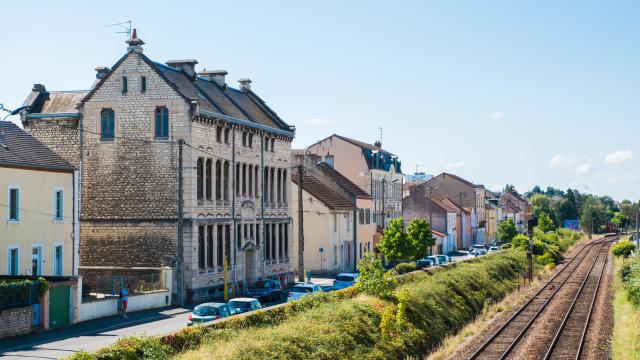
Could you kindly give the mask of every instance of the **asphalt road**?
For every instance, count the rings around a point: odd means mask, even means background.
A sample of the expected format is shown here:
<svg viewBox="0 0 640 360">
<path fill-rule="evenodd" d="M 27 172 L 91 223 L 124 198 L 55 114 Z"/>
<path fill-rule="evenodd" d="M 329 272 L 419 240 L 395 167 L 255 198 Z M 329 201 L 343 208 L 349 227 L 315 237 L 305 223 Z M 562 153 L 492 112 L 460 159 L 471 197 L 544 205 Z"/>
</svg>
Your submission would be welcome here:
<svg viewBox="0 0 640 360">
<path fill-rule="evenodd" d="M 183 308 L 171 307 L 130 313 L 126 319 L 119 316 L 104 318 L 85 322 L 64 328 L 40 332 L 14 338 L 0 340 L 0 359 L 57 359 L 67 357 L 81 350 L 92 352 L 113 343 L 119 338 L 136 335 L 158 336 L 175 332 L 187 326 L 187 318 L 193 307 Z M 269 307 L 283 301 L 265 304 Z"/>
</svg>

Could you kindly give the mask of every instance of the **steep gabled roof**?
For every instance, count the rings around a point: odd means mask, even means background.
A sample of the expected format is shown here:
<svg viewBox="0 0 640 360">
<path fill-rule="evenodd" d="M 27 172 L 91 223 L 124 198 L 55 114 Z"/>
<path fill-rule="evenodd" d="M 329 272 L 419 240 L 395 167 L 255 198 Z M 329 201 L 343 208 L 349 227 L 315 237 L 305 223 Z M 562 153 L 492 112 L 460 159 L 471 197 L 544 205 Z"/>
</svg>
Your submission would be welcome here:
<svg viewBox="0 0 640 360">
<path fill-rule="evenodd" d="M 282 120 L 273 110 L 269 108 L 263 100 L 250 90 L 240 90 L 234 89 L 225 84 L 221 86 L 214 82 L 198 76 L 191 77 L 183 71 L 173 67 L 153 61 L 142 53 L 130 51 L 117 61 L 110 72 L 95 85 L 82 99 L 79 106 L 90 99 L 93 94 L 104 84 L 127 57 L 136 54 L 186 101 L 190 103 L 195 101 L 202 110 L 240 120 L 247 121 L 279 130 L 292 131 L 291 127 Z"/>
<path fill-rule="evenodd" d="M 72 172 L 75 168 L 35 138 L 11 122 L 1 122 L 4 132 L 4 136 L 0 131 L 0 166 L 29 168 L 58 171 Z"/>
<path fill-rule="evenodd" d="M 321 163 L 316 164 L 316 168 L 320 170 L 323 174 L 336 183 L 344 189 L 353 195 L 358 198 L 371 199 L 371 195 L 370 195 L 339 172 L 324 162 L 319 162 Z"/>
<path fill-rule="evenodd" d="M 325 184 L 309 170 L 303 177 L 303 189 L 324 204 L 331 210 L 354 210 L 357 208 L 338 193 Z M 298 177 L 295 173 L 291 178 L 296 185 L 299 185 Z"/>
</svg>

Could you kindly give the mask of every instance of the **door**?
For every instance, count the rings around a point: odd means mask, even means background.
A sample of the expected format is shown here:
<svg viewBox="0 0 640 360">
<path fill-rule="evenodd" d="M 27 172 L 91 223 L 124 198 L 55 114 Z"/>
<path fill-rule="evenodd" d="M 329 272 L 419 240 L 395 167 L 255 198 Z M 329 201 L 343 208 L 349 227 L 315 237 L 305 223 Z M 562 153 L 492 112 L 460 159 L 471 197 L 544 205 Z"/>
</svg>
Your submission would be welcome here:
<svg viewBox="0 0 640 360">
<path fill-rule="evenodd" d="M 245 252 L 245 280 L 247 284 L 251 284 L 255 281 L 257 277 L 256 270 L 256 252 L 252 249 L 247 249 Z"/>
<path fill-rule="evenodd" d="M 41 249 L 43 249 L 39 246 L 33 246 L 32 249 L 31 270 L 31 274 L 34 276 L 40 276 L 42 273 L 42 253 Z"/>
<path fill-rule="evenodd" d="M 63 286 L 61 287 L 51 287 L 49 290 L 49 324 L 50 328 L 55 328 L 69 325 L 70 311 L 70 286 Z"/>
</svg>

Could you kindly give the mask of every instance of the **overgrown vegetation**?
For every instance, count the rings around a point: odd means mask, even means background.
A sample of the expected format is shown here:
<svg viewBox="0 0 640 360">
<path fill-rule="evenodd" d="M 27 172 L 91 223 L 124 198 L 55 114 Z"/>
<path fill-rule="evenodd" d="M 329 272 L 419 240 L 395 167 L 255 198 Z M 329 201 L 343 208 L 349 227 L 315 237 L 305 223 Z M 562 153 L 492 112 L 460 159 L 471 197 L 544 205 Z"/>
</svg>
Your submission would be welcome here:
<svg viewBox="0 0 640 360">
<path fill-rule="evenodd" d="M 624 241 L 620 241 L 615 244 L 612 249 L 612 251 L 613 255 L 618 256 L 629 257 L 633 251 L 635 251 L 636 247 L 634 243 L 632 241 L 626 240 Z"/>
<path fill-rule="evenodd" d="M 397 274 L 404 274 L 409 272 L 414 271 L 417 269 L 417 264 L 414 262 L 408 262 L 406 263 L 400 263 L 395 266 L 395 270 Z"/>
<path fill-rule="evenodd" d="M 621 360 L 640 359 L 640 328 L 638 324 L 640 321 L 640 309 L 634 305 L 629 299 L 624 282 L 619 276 L 614 280 L 614 287 L 615 293 L 613 305 L 614 311 L 614 326 L 612 340 L 612 356 L 614 360 Z M 622 257 L 615 258 L 615 267 L 618 273 L 622 274 L 624 270 Z"/>
<path fill-rule="evenodd" d="M 25 305 L 38 302 L 48 289 L 48 284 L 44 278 L 39 277 L 37 280 L 21 279 L 9 279 L 0 281 L 0 308 L 8 308 L 17 305 Z"/>
<path fill-rule="evenodd" d="M 514 288 L 517 275 L 525 268 L 526 260 L 523 251 L 509 250 L 464 262 L 448 268 L 427 272 L 414 272 L 401 278 L 400 285 L 385 298 L 368 294 L 388 293 L 368 286 L 368 281 L 392 281 L 384 275 L 380 260 L 369 253 L 360 266 L 361 275 L 355 288 L 308 296 L 287 306 L 262 311 L 244 318 L 235 318 L 207 327 L 193 327 L 156 342 L 150 340 L 142 343 L 161 349 L 162 354 L 153 353 L 156 359 L 172 356 L 188 359 L 270 359 L 279 358 L 296 359 L 333 358 L 372 359 L 404 359 L 408 356 L 421 356 L 441 342 L 445 335 L 454 333 L 480 313 L 486 304 L 499 300 Z M 112 359 L 99 354 L 76 355 L 91 359 Z M 145 353 L 139 353 L 141 358 L 145 358 Z"/>
<path fill-rule="evenodd" d="M 386 273 L 382 265 L 382 260 L 377 256 L 369 252 L 368 251 L 358 263 L 357 267 L 360 275 L 355 287 L 357 291 L 361 291 L 367 294 L 377 296 L 383 298 L 388 298 L 392 297 L 393 291 L 397 285 L 397 281 L 390 278 L 390 274 Z"/>
<path fill-rule="evenodd" d="M 563 259 L 562 254 L 572 245 L 583 236 L 581 233 L 567 229 L 558 229 L 554 231 L 544 232 L 537 227 L 534 231 L 532 242 L 532 252 L 536 257 L 539 262 L 543 265 L 556 265 Z M 518 234 L 513 239 L 511 243 L 513 248 L 527 251 L 529 244 L 529 239 L 526 235 Z"/>
<path fill-rule="evenodd" d="M 640 256 L 635 255 L 630 257 L 621 267 L 619 274 L 622 281 L 626 289 L 629 301 L 635 305 L 640 307 Z"/>
</svg>

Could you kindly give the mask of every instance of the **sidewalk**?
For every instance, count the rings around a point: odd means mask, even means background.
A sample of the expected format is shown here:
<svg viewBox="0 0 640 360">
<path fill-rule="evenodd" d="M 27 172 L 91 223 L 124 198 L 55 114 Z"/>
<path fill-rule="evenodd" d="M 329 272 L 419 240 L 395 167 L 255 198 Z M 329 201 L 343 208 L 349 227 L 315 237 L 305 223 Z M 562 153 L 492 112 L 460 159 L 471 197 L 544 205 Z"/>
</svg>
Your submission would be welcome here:
<svg viewBox="0 0 640 360">
<path fill-rule="evenodd" d="M 150 335 L 158 335 L 178 330 L 186 325 L 187 317 L 191 309 L 187 308 L 177 308 L 170 307 L 130 313 L 126 319 L 119 316 L 99 319 L 81 323 L 67 327 L 48 331 L 44 331 L 18 337 L 4 339 L 0 340 L 0 357 L 11 359 L 37 358 L 42 359 L 56 359 L 69 356 L 80 350 L 93 351 L 115 342 L 120 337 L 143 334 Z"/>
</svg>

